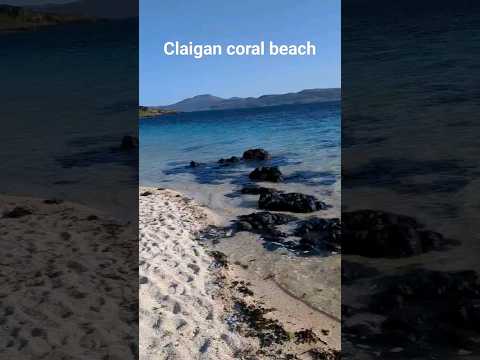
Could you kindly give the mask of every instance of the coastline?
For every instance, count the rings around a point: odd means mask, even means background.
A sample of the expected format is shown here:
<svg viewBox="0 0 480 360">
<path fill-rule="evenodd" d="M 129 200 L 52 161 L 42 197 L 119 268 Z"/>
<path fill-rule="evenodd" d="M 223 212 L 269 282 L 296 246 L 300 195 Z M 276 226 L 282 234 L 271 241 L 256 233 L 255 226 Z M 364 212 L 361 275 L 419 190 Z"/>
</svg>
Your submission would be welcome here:
<svg viewBox="0 0 480 360">
<path fill-rule="evenodd" d="M 231 261 L 220 251 L 211 251 L 207 243 L 197 240 L 199 234 L 208 227 L 220 224 L 222 220 L 215 213 L 177 192 L 161 188 L 140 186 L 140 359 L 152 359 L 159 356 L 175 359 L 192 358 L 223 359 L 246 358 L 253 356 L 258 359 L 283 358 L 294 355 L 299 359 L 313 359 L 321 353 L 328 359 L 335 359 L 340 349 L 340 319 L 321 312 L 287 291 L 272 277 L 263 277 L 251 271 L 243 263 Z"/>
</svg>

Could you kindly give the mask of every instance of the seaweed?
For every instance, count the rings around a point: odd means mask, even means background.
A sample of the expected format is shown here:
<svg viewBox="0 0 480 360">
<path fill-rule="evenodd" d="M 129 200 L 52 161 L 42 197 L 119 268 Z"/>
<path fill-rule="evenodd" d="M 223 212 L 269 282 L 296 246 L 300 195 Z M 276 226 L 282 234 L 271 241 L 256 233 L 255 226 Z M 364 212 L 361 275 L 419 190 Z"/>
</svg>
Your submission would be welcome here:
<svg viewBox="0 0 480 360">
<path fill-rule="evenodd" d="M 275 344 L 280 344 L 290 340 L 289 335 L 281 325 L 278 320 L 269 319 L 264 316 L 267 313 L 271 311 L 271 309 L 266 309 L 262 307 L 248 304 L 241 300 L 237 300 L 236 305 L 242 321 L 249 326 L 249 330 L 244 334 L 249 337 L 255 337 L 259 339 L 261 347 L 269 347 Z"/>
</svg>

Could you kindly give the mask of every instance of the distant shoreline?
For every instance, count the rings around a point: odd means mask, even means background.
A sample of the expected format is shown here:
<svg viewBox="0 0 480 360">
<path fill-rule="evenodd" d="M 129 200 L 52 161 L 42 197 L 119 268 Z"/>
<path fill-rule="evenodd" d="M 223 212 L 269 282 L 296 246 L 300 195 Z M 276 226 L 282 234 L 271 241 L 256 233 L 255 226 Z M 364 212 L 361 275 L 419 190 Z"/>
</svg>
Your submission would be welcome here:
<svg viewBox="0 0 480 360">
<path fill-rule="evenodd" d="M 308 103 L 286 104 L 274 105 L 257 107 L 241 108 L 216 109 L 212 109 L 192 111 L 178 111 L 164 112 L 166 113 L 156 115 L 140 116 L 140 118 L 152 118 L 160 116 L 171 115 L 193 114 L 197 113 L 222 112 L 239 111 L 237 112 L 244 111 L 251 111 L 256 110 L 260 111 L 278 108 L 281 107 L 309 106 L 314 106 L 319 105 L 337 103 L 341 101 L 341 98 L 336 100 L 327 101 L 319 102 Z"/>
<path fill-rule="evenodd" d="M 250 97 L 242 98 L 238 97 L 224 98 L 208 94 L 199 95 L 182 100 L 174 104 L 155 106 L 152 105 L 147 107 L 153 109 L 173 110 L 179 112 L 194 112 L 201 111 L 226 110 L 256 108 L 268 107 L 284 105 L 292 105 L 311 104 L 338 101 L 341 100 L 341 88 L 326 88 L 318 89 L 307 89 L 297 92 L 293 92 L 282 94 L 274 94 L 264 95 L 257 97 Z"/>
<path fill-rule="evenodd" d="M 42 28 L 60 25 L 74 24 L 95 23 L 103 20 L 101 19 L 87 16 L 77 15 L 68 15 L 45 12 L 34 11 L 27 8 L 8 5 L 0 5 L 0 34 L 5 33 L 29 32 Z"/>
<path fill-rule="evenodd" d="M 139 106 L 139 118 L 149 118 L 166 115 L 169 114 L 174 114 L 177 112 L 173 110 L 168 110 L 151 107 L 145 106 Z"/>
</svg>

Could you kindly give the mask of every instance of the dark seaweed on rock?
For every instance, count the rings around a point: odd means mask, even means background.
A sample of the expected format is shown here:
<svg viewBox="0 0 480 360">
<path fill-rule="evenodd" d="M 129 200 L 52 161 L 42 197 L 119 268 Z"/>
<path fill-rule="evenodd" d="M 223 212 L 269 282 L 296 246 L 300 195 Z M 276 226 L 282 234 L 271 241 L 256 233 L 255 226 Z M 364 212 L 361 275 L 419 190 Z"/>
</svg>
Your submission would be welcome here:
<svg viewBox="0 0 480 360">
<path fill-rule="evenodd" d="M 392 258 L 407 257 L 424 253 L 434 250 L 444 250 L 450 245 L 458 244 L 456 242 L 445 238 L 440 234 L 433 231 L 427 230 L 413 218 L 408 216 L 373 210 L 359 210 L 351 212 L 344 212 L 342 215 L 343 229 L 343 253 L 360 255 L 368 257 L 388 257 Z"/>
</svg>

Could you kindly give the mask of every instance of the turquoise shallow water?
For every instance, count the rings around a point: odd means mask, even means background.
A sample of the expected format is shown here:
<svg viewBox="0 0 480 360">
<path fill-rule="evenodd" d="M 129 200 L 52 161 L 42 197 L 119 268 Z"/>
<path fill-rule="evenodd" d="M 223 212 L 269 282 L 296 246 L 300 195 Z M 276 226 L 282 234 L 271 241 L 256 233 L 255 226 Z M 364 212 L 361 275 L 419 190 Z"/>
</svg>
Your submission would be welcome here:
<svg viewBox="0 0 480 360">
<path fill-rule="evenodd" d="M 257 164 L 243 164 L 226 167 L 217 164 L 218 159 L 233 156 L 241 156 L 246 149 L 260 147 L 269 151 L 274 158 L 266 165 L 278 165 L 286 177 L 286 182 L 281 187 L 293 191 L 300 191 L 317 195 L 323 199 L 328 198 L 333 205 L 338 206 L 340 186 L 340 102 L 318 104 L 294 105 L 255 109 L 183 113 L 140 120 L 140 185 L 164 186 L 188 193 L 201 202 L 217 210 L 223 210 L 227 207 L 243 206 L 238 202 L 227 202 L 233 192 L 248 182 L 248 174 Z M 201 167 L 193 169 L 188 166 L 191 160 L 203 163 Z"/>
</svg>

